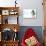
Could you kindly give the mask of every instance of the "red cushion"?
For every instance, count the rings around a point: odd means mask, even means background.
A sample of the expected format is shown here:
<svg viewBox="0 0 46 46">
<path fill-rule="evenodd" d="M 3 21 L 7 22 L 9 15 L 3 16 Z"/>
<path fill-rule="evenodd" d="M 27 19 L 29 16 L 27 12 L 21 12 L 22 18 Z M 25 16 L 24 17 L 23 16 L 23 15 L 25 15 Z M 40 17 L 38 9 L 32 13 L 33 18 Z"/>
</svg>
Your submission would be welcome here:
<svg viewBox="0 0 46 46">
<path fill-rule="evenodd" d="M 28 28 L 25 33 L 24 37 L 22 39 L 22 46 L 26 46 L 25 39 L 29 39 L 27 38 L 34 36 L 36 37 L 37 36 L 33 29 L 32 28 Z M 36 44 L 36 46 L 37 46 L 37 45 Z"/>
</svg>

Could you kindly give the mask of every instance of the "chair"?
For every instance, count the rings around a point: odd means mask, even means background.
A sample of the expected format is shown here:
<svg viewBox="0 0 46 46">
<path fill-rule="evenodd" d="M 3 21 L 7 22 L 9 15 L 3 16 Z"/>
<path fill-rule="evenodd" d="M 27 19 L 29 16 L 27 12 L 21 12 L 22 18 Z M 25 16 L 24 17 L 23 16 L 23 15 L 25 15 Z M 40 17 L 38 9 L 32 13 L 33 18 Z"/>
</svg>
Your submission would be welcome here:
<svg viewBox="0 0 46 46">
<path fill-rule="evenodd" d="M 33 36 L 34 37 L 38 40 L 36 41 L 38 41 L 36 45 L 34 46 L 41 46 L 41 45 L 38 39 L 37 38 L 37 35 L 32 28 L 28 28 L 25 33 L 23 38 L 22 39 L 21 46 L 27 46 L 26 42 L 24 41 L 27 39 Z"/>
</svg>

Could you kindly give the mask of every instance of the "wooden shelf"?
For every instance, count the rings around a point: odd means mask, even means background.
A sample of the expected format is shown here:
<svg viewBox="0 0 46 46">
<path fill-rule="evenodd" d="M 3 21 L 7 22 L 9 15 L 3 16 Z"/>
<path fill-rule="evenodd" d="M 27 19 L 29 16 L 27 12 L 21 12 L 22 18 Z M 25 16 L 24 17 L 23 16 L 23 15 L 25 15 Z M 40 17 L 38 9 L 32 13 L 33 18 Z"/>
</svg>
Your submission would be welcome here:
<svg viewBox="0 0 46 46">
<path fill-rule="evenodd" d="M 18 46 L 19 41 L 4 41 L 6 42 L 2 41 L 4 42 L 1 41 L 1 45 L 6 46 Z"/>
<path fill-rule="evenodd" d="M 3 31 L 4 29 L 8 28 L 8 29 L 12 29 L 10 31 L 13 30 L 14 31 L 14 33 L 16 33 L 17 32 L 18 33 L 19 30 L 20 29 L 19 23 L 18 23 L 18 17 L 19 17 L 19 7 L 0 7 L 0 20 L 1 20 L 1 24 L 0 24 L 0 32 L 3 33 Z M 0 46 L 18 46 L 18 43 L 19 42 L 17 38 L 17 41 L 16 40 L 14 41 L 12 39 L 8 41 L 5 41 L 2 39 L 3 37 L 1 37 L 1 41 L 0 42 L 1 43 Z M 17 16 L 16 20 L 17 19 L 17 24 L 9 24 L 8 21 L 7 17 L 9 17 L 9 16 L 14 16 L 15 17 Z M 13 12 L 14 14 L 11 13 L 10 12 Z M 15 14 L 15 12 L 18 12 Z M 15 32 L 15 29 L 16 29 L 16 32 Z M 14 38 L 15 36 L 13 37 Z M 2 12 L 2 11 L 4 11 Z M 2 34 L 1 35 L 2 36 Z M 18 37 L 16 36 L 18 38 Z M 7 10 L 8 10 L 8 11 Z M 6 18 L 6 19 L 5 18 Z M 15 35 L 15 34 L 14 34 Z M 16 34 L 17 35 L 17 34 Z"/>
<path fill-rule="evenodd" d="M 0 24 L 1 30 L 1 31 L 6 28 L 9 28 L 13 30 L 13 32 L 15 28 L 18 32 L 20 28 L 18 24 Z"/>
<path fill-rule="evenodd" d="M 14 10 L 18 11 L 19 7 L 0 7 L 0 10 L 10 10 L 14 9 Z"/>
<path fill-rule="evenodd" d="M 6 43 L 11 42 L 9 43 L 15 42 L 19 42 L 19 40 L 14 40 L 16 41 L 9 40 L 11 41 L 2 41 Z"/>
</svg>

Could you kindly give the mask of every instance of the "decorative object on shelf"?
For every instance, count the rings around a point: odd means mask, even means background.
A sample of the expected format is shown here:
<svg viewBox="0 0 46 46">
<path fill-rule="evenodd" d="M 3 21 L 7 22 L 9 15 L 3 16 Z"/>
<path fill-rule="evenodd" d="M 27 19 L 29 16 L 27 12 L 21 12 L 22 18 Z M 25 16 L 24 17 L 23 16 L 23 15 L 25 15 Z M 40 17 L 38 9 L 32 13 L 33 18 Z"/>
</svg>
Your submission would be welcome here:
<svg viewBox="0 0 46 46">
<path fill-rule="evenodd" d="M 16 41 L 14 40 L 18 40 L 18 32 L 14 32 L 13 40 Z"/>
<path fill-rule="evenodd" d="M 9 18 L 5 19 L 5 24 L 8 24 L 8 19 Z"/>
<path fill-rule="evenodd" d="M 2 10 L 2 15 L 9 15 L 9 10 Z"/>
<path fill-rule="evenodd" d="M 15 0 L 15 8 L 17 3 L 16 1 L 18 0 Z"/>
<path fill-rule="evenodd" d="M 16 15 L 18 12 L 14 10 L 11 10 L 9 14 L 12 15 Z"/>
<path fill-rule="evenodd" d="M 13 15 L 14 13 L 14 11 L 10 11 L 10 15 Z"/>
<path fill-rule="evenodd" d="M 10 28 L 6 28 L 3 30 L 2 39 L 3 40 L 5 41 L 12 40 L 12 30 Z"/>
<path fill-rule="evenodd" d="M 18 30 L 14 29 L 15 32 L 18 32 L 16 31 Z"/>
<path fill-rule="evenodd" d="M 14 36 L 13 39 L 14 37 L 14 41 L 17 40 L 18 40 L 18 33 L 16 28 L 14 26 L 13 32 L 14 30 Z"/>
<path fill-rule="evenodd" d="M 24 9 L 23 12 L 23 18 L 32 18 L 32 19 L 36 18 L 36 9 Z"/>
</svg>

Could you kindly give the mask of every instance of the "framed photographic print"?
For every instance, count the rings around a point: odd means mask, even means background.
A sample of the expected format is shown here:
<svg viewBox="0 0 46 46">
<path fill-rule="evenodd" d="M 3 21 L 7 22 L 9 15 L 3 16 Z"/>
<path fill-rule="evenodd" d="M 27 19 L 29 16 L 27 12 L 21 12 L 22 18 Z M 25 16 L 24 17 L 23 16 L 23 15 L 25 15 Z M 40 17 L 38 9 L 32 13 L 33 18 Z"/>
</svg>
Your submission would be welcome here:
<svg viewBox="0 0 46 46">
<path fill-rule="evenodd" d="M 23 12 L 23 18 L 36 18 L 36 9 L 24 9 Z"/>
<path fill-rule="evenodd" d="M 9 15 L 9 10 L 2 10 L 2 15 Z"/>
</svg>

